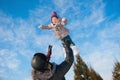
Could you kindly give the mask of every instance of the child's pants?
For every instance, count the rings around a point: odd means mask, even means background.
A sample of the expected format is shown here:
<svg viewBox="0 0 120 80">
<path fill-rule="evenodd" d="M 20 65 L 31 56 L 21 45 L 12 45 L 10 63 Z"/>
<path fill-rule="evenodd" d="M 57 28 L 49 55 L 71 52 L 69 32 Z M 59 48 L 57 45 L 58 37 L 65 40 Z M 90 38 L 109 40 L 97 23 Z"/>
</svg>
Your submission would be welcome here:
<svg viewBox="0 0 120 80">
<path fill-rule="evenodd" d="M 70 45 L 75 45 L 75 44 L 71 39 L 69 35 L 67 35 L 67 36 L 62 39 L 61 40 L 63 44 L 65 42 L 68 41 L 70 42 Z"/>
</svg>

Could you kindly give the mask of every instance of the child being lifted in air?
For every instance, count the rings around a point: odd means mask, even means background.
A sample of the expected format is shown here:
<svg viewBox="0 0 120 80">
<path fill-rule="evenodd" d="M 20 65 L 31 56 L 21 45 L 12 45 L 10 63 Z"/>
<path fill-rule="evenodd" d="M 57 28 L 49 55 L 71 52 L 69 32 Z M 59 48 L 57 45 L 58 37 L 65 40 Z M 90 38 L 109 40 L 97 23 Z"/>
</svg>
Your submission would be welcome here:
<svg viewBox="0 0 120 80">
<path fill-rule="evenodd" d="M 66 18 L 62 18 L 62 19 L 58 16 L 56 12 L 53 12 L 51 18 L 51 23 L 50 24 L 46 26 L 44 25 L 40 25 L 39 28 L 44 29 L 53 29 L 55 37 L 58 39 L 59 39 L 63 42 L 61 43 L 68 41 L 70 42 L 71 46 L 71 47 L 73 50 L 74 55 L 77 55 L 79 52 L 76 46 L 75 45 L 75 44 L 71 39 L 69 35 L 69 30 L 68 29 L 64 27 L 67 23 L 67 19 Z"/>
</svg>

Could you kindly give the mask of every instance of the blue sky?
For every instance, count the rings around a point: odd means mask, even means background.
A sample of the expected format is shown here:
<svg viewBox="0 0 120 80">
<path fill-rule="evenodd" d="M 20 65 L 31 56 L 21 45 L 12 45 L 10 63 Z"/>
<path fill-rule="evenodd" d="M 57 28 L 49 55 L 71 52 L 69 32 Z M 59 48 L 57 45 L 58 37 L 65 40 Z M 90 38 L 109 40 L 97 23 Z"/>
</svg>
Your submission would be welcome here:
<svg viewBox="0 0 120 80">
<path fill-rule="evenodd" d="M 117 60 L 120 61 L 120 27 L 120 0 L 112 0 L 114 1 L 108 0 L 0 0 L 0 55 L 0 79 L 3 80 L 31 80 L 30 73 L 32 68 L 30 63 L 31 59 L 35 52 L 41 52 L 46 53 L 48 45 L 51 44 L 53 45 L 53 54 L 51 60 L 51 62 L 61 63 L 64 59 L 64 53 L 60 40 L 58 40 L 54 37 L 53 32 L 52 30 L 42 30 L 37 27 L 41 24 L 45 24 L 46 25 L 50 23 L 50 18 L 52 11 L 56 11 L 59 15 L 61 17 L 66 17 L 68 20 L 68 24 L 64 27 L 67 27 L 70 31 L 70 35 L 72 39 L 76 44 L 79 50 L 80 50 L 80 54 L 83 59 L 87 64 L 88 66 L 92 66 L 102 77 L 105 80 L 112 80 L 112 74 L 114 62 Z M 66 74 L 66 79 L 69 80 L 73 80 L 74 75 L 73 72 L 73 66 L 70 71 Z"/>
</svg>

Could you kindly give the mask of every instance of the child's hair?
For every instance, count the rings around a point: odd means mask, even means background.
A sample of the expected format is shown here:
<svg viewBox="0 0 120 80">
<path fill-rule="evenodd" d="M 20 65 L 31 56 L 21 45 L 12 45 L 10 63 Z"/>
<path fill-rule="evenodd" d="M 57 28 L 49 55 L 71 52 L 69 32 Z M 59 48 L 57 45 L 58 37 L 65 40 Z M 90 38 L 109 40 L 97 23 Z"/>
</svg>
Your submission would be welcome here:
<svg viewBox="0 0 120 80">
<path fill-rule="evenodd" d="M 35 53 L 34 56 L 35 58 L 36 56 L 39 57 L 46 62 L 47 62 L 47 56 L 45 54 L 41 53 Z"/>
<path fill-rule="evenodd" d="M 33 69 L 40 71 L 44 70 L 44 68 L 47 64 L 48 63 L 49 63 L 47 60 L 46 54 L 45 56 L 43 53 L 35 53 L 35 56 L 34 54 L 33 58 L 31 62 L 31 66 L 32 64 Z"/>
</svg>

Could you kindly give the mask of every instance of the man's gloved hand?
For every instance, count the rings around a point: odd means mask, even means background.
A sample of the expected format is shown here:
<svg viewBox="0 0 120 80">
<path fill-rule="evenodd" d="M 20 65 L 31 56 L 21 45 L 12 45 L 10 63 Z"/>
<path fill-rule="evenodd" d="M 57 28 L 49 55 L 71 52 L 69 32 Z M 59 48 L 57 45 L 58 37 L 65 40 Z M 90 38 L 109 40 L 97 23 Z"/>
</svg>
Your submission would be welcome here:
<svg viewBox="0 0 120 80">
<path fill-rule="evenodd" d="M 52 49 L 52 45 L 49 45 L 48 49 L 51 50 Z"/>
</svg>

